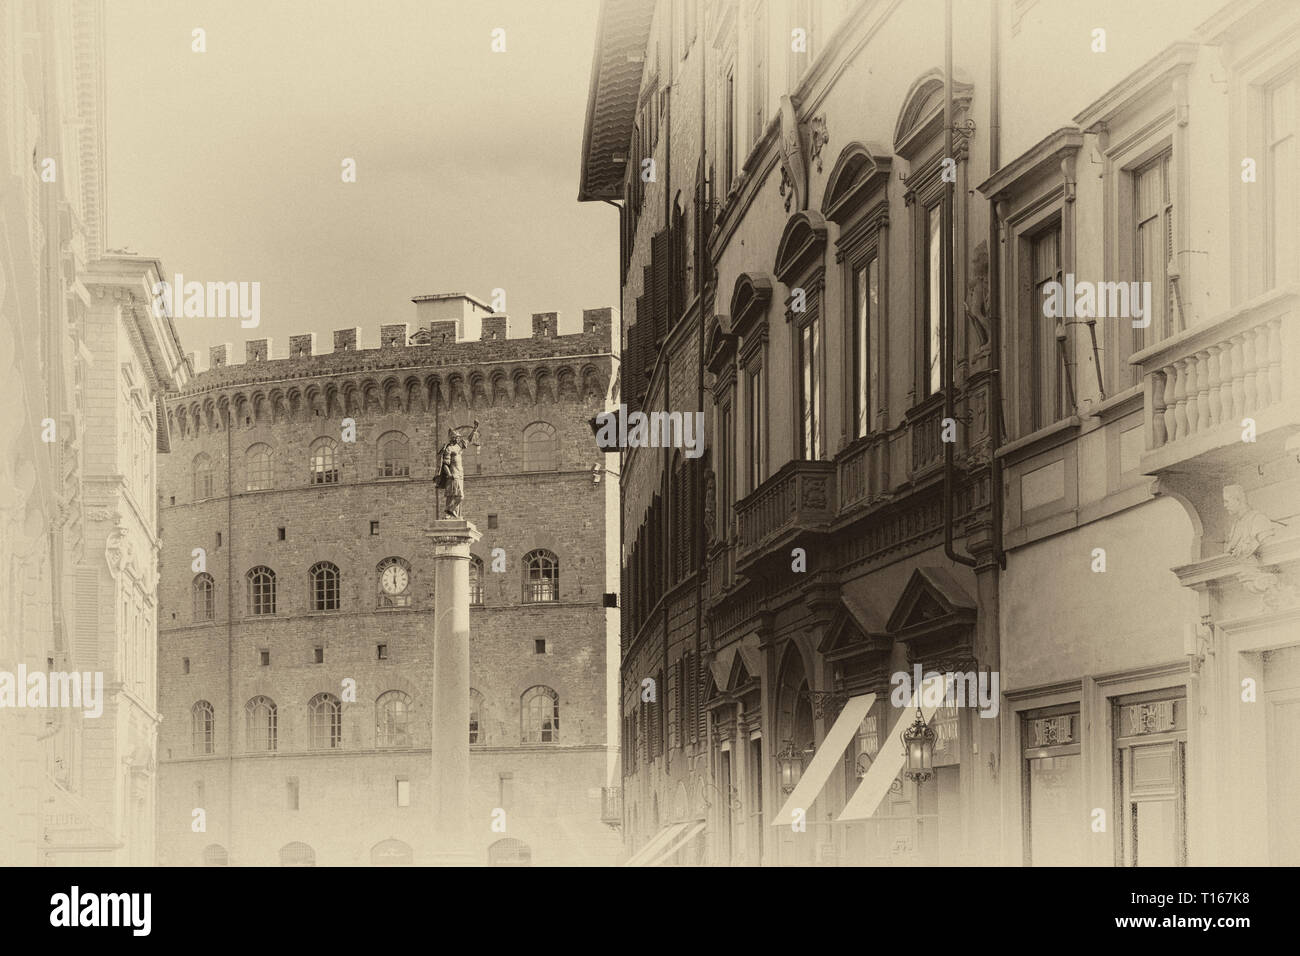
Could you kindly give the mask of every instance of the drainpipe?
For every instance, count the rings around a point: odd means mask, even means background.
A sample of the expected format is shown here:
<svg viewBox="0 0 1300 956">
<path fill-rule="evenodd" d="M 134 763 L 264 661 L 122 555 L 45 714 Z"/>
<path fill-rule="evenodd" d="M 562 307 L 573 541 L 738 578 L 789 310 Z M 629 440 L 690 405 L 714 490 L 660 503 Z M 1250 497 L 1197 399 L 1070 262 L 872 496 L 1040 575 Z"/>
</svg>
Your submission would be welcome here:
<svg viewBox="0 0 1300 956">
<path fill-rule="evenodd" d="M 223 413 L 225 429 L 227 437 L 227 481 L 226 485 L 227 519 L 225 547 L 227 552 L 227 684 L 228 690 L 227 713 L 227 783 L 229 824 L 228 829 L 228 857 L 232 854 L 236 841 L 235 829 L 237 818 L 234 807 L 234 765 L 235 743 L 234 649 L 233 632 L 235 604 L 234 600 L 235 586 L 233 559 L 233 437 L 231 432 L 233 421 L 231 410 L 228 406 Z"/>
<path fill-rule="evenodd" d="M 954 420 L 954 391 L 953 376 L 955 311 L 953 305 L 953 285 L 954 273 L 953 252 L 954 184 L 946 181 L 941 208 L 941 226 L 942 302 L 940 320 L 943 324 L 941 337 L 941 383 L 944 395 L 944 418 Z M 971 567 L 977 562 L 968 556 L 955 553 L 953 537 L 953 500 L 954 442 L 944 442 L 943 489 L 942 494 L 945 556 L 950 560 Z M 944 37 L 944 158 L 953 157 L 952 37 L 952 0 L 945 0 Z"/>
<path fill-rule="evenodd" d="M 1001 569 L 1006 569 L 1006 556 L 1003 547 L 1003 464 L 998 454 L 1003 433 L 1001 327 L 1000 302 L 1001 272 L 1001 247 L 995 204 L 990 202 L 988 235 L 989 269 L 988 321 L 991 368 L 990 387 L 990 403 L 992 411 L 990 419 L 991 478 L 990 496 L 994 555 Z M 990 0 L 991 45 L 990 58 L 989 176 L 1000 169 L 1000 41 L 999 0 Z"/>
</svg>

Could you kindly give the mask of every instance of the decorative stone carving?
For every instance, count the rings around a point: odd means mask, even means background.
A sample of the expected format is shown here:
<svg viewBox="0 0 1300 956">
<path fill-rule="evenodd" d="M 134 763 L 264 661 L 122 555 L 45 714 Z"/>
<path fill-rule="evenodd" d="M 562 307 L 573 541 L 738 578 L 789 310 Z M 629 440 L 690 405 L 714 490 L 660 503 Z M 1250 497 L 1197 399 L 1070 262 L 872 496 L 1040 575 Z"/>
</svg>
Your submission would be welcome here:
<svg viewBox="0 0 1300 956">
<path fill-rule="evenodd" d="M 792 204 L 795 212 L 803 210 L 807 204 L 807 171 L 800 128 L 792 98 L 787 94 L 782 96 L 780 109 L 782 170 L 780 194 L 785 200 L 785 210 L 790 213 Z"/>
<path fill-rule="evenodd" d="M 983 348 L 989 342 L 988 327 L 989 255 L 986 240 L 981 240 L 976 247 L 972 260 L 971 273 L 965 305 L 965 312 L 977 337 L 979 347 Z"/>
<path fill-rule="evenodd" d="M 1250 508 L 1244 489 L 1239 485 L 1227 485 L 1223 490 L 1224 507 L 1233 520 L 1225 545 L 1227 553 L 1240 558 L 1248 558 L 1255 555 L 1263 541 L 1272 536 L 1284 526 L 1272 521 L 1259 511 Z"/>
<path fill-rule="evenodd" d="M 815 162 L 819 173 L 823 171 L 822 148 L 829 143 L 829 138 L 825 114 L 809 120 L 811 157 Z"/>
</svg>

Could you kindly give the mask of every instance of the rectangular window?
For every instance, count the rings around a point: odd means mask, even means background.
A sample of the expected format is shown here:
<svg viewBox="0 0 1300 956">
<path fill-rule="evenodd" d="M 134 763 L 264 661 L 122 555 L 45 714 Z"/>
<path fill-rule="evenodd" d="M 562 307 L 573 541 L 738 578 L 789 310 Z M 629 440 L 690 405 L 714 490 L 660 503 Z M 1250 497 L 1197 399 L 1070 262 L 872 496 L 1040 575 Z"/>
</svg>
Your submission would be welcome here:
<svg viewBox="0 0 1300 956">
<path fill-rule="evenodd" d="M 270 654 L 269 650 L 261 650 L 259 652 L 260 666 L 269 666 L 270 662 Z"/>
<path fill-rule="evenodd" d="M 765 448 L 766 444 L 762 366 L 758 364 L 749 371 L 747 384 L 748 412 L 748 461 L 749 465 L 748 484 L 748 491 L 756 490 L 766 476 Z"/>
<path fill-rule="evenodd" d="M 861 437 L 871 433 L 880 405 L 880 381 L 876 365 L 879 354 L 879 256 L 873 252 L 863 265 L 855 270 L 853 280 L 854 315 L 853 340 L 854 437 Z"/>
<path fill-rule="evenodd" d="M 377 660 L 388 660 L 388 644 L 376 644 Z"/>
<path fill-rule="evenodd" d="M 187 657 L 183 659 L 182 664 L 183 674 L 190 674 L 190 659 Z"/>
<path fill-rule="evenodd" d="M 760 0 L 753 8 L 751 43 L 751 83 L 750 96 L 752 123 L 751 142 L 756 142 L 762 135 L 764 129 L 768 91 L 767 70 L 768 51 L 767 0 Z"/>
<path fill-rule="evenodd" d="M 925 395 L 936 394 L 942 387 L 942 248 L 942 202 L 938 202 L 926 210 L 926 232 L 925 236 L 927 293 L 925 320 Z"/>
<path fill-rule="evenodd" d="M 1272 288 L 1295 279 L 1300 251 L 1297 241 L 1297 222 L 1300 218 L 1297 184 L 1297 100 L 1300 87 L 1300 73 L 1293 72 L 1273 86 L 1265 93 L 1265 137 L 1267 157 L 1264 173 L 1266 189 L 1267 240 L 1266 287 Z"/>
<path fill-rule="evenodd" d="M 488 528 L 491 529 L 498 529 L 498 514 L 490 514 L 487 516 Z"/>
<path fill-rule="evenodd" d="M 718 467 L 719 475 L 719 489 L 721 496 L 719 509 L 721 516 L 722 536 L 725 540 L 731 524 L 729 517 L 735 500 L 732 481 L 732 457 L 733 453 L 732 416 L 731 404 L 723 404 L 719 410 L 720 452 Z"/>
<path fill-rule="evenodd" d="M 286 780 L 287 809 L 292 810 L 298 810 L 300 806 L 299 782 L 297 777 L 291 777 Z"/>
<path fill-rule="evenodd" d="M 1023 763 L 1024 865 L 1051 866 L 1077 866 L 1085 863 L 1085 829 L 1076 824 L 1084 816 L 1082 783 L 1081 728 L 1078 704 L 1027 713 L 1022 719 L 1021 730 Z"/>
<path fill-rule="evenodd" d="M 314 648 L 313 654 L 315 663 L 324 663 L 324 647 L 318 646 Z"/>
<path fill-rule="evenodd" d="M 1132 172 L 1134 234 L 1132 239 L 1133 257 L 1133 281 L 1140 283 L 1150 282 L 1150 301 L 1146 300 L 1144 290 L 1141 304 L 1151 323 L 1145 328 L 1132 326 L 1132 321 L 1119 321 L 1120 336 L 1129 338 L 1129 347 L 1122 356 L 1121 366 L 1127 385 L 1137 384 L 1142 370 L 1127 363 L 1128 356 L 1167 336 L 1171 291 L 1168 275 L 1168 268 L 1172 253 L 1173 215 L 1170 178 L 1171 151 L 1166 151 Z"/>
<path fill-rule="evenodd" d="M 410 784 L 409 780 L 402 778 L 396 778 L 396 794 L 398 807 L 410 807 Z"/>
<path fill-rule="evenodd" d="M 821 362 L 820 324 L 818 315 L 814 315 L 799 331 L 799 354 L 800 382 L 799 409 L 801 432 L 801 455 L 808 460 L 821 459 L 822 449 L 820 430 L 820 416 L 822 383 L 820 366 Z"/>
<path fill-rule="evenodd" d="M 547 640 L 540 638 L 534 640 L 534 654 L 547 654 Z"/>
<path fill-rule="evenodd" d="M 379 534 L 379 522 L 374 520 L 369 522 L 369 527 L 370 535 L 374 536 Z"/>
<path fill-rule="evenodd" d="M 501 772 L 499 776 L 498 799 L 498 807 L 502 809 L 507 809 L 513 802 L 513 774 L 510 772 Z"/>
<path fill-rule="evenodd" d="M 282 526 L 277 529 L 277 535 L 279 541 L 286 541 L 286 528 Z"/>
<path fill-rule="evenodd" d="M 1063 331 L 1057 331 L 1060 320 L 1047 315 L 1044 304 L 1047 300 L 1046 286 L 1050 283 L 1062 283 L 1060 247 L 1061 230 L 1059 221 L 1030 240 L 1030 272 L 1032 287 L 1030 309 L 1027 322 L 1032 354 L 1031 395 L 1033 417 L 1032 428 L 1036 430 L 1060 420 L 1068 406 L 1064 381 Z"/>
<path fill-rule="evenodd" d="M 222 532 L 218 531 L 215 536 L 216 548 L 219 549 L 222 547 Z"/>
</svg>

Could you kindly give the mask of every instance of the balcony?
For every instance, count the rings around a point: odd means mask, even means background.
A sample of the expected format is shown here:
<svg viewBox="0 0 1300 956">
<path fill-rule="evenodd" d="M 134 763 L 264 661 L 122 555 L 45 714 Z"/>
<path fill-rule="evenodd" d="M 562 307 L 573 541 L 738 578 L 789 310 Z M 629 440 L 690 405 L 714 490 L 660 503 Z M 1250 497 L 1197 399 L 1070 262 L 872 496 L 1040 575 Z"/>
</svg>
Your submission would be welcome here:
<svg viewBox="0 0 1300 956">
<path fill-rule="evenodd" d="M 736 507 L 739 530 L 737 553 L 737 570 L 744 572 L 755 565 L 766 555 L 782 553 L 788 562 L 787 548 L 805 533 L 825 531 L 835 513 L 836 501 L 836 465 L 833 461 L 790 461 L 760 485 L 758 489 L 739 502 Z"/>
<path fill-rule="evenodd" d="M 856 440 L 837 456 L 837 485 L 839 493 L 839 509 L 843 512 L 861 505 L 868 505 L 888 495 L 890 488 L 890 437 L 884 433 L 875 433 Z"/>
<path fill-rule="evenodd" d="M 623 789 L 619 787 L 601 787 L 601 822 L 612 827 L 621 827 L 623 820 Z"/>
<path fill-rule="evenodd" d="M 1142 369 L 1146 449 L 1141 462 L 1142 472 L 1152 475 L 1166 470 L 1212 471 L 1237 462 L 1252 451 L 1243 439 L 1244 419 L 1253 420 L 1257 442 L 1279 441 L 1300 425 L 1300 406 L 1295 395 L 1300 376 L 1300 336 L 1297 329 L 1300 294 L 1294 285 L 1259 296 L 1217 320 L 1192 328 L 1133 355 L 1131 362 Z"/>
</svg>

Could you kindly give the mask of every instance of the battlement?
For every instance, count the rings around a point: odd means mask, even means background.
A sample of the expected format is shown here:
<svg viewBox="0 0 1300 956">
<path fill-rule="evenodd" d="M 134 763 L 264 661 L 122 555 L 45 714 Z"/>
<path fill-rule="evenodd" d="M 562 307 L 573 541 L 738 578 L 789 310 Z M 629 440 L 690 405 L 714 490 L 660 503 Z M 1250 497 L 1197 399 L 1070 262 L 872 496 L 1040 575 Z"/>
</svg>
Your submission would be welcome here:
<svg viewBox="0 0 1300 956">
<path fill-rule="evenodd" d="M 332 331 L 332 352 L 318 352 L 316 333 L 289 335 L 287 354 L 276 355 L 272 338 L 246 339 L 241 363 L 231 342 L 210 347 L 205 365 L 196 351 L 189 354 L 195 373 L 189 389 L 201 389 L 255 379 L 290 378 L 370 367 L 384 368 L 439 366 L 600 354 L 617 355 L 617 311 L 611 308 L 583 310 L 582 331 L 560 335 L 558 312 L 532 313 L 530 337 L 512 336 L 518 327 L 507 314 L 493 313 L 487 305 L 465 294 L 454 293 L 415 298 L 417 323 L 386 323 L 378 327 L 378 343 L 367 347 L 365 340 L 371 333 L 359 326 Z M 482 329 L 476 338 L 466 338 L 466 320 L 470 317 L 479 319 Z"/>
</svg>

